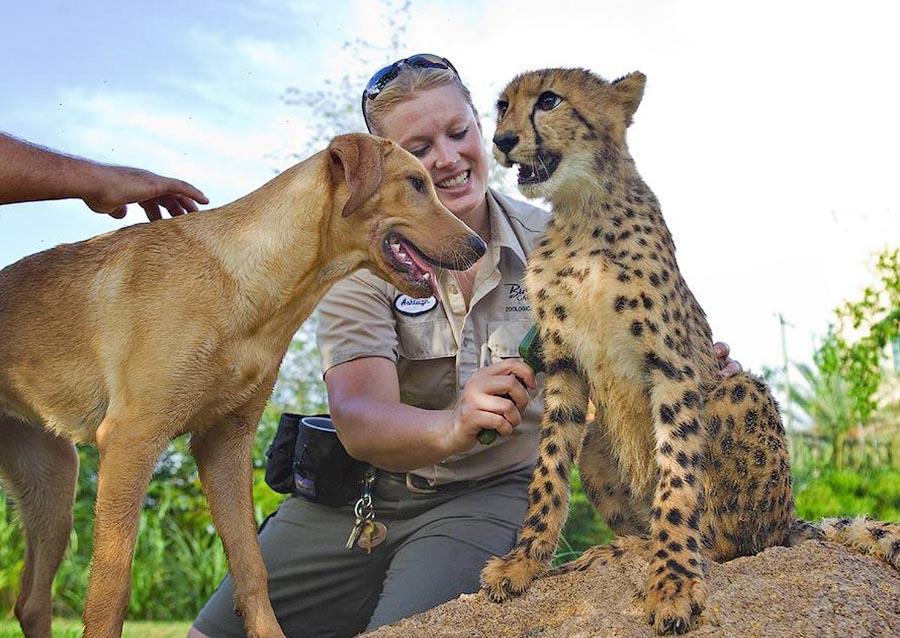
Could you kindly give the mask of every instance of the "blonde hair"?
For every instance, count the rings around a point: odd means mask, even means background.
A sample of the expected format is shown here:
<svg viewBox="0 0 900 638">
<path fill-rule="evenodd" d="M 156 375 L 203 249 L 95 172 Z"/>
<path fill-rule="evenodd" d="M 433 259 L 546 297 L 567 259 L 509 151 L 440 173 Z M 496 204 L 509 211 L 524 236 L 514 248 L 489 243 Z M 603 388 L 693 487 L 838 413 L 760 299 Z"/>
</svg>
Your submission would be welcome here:
<svg viewBox="0 0 900 638">
<path fill-rule="evenodd" d="M 364 105 L 366 118 L 373 134 L 381 135 L 381 118 L 397 104 L 410 99 L 418 92 L 450 85 L 457 87 L 478 121 L 477 110 L 472 102 L 471 94 L 467 88 L 453 71 L 448 69 L 429 67 L 416 67 L 403 64 L 399 66 L 398 75 L 385 86 L 374 99 L 366 99 Z"/>
</svg>

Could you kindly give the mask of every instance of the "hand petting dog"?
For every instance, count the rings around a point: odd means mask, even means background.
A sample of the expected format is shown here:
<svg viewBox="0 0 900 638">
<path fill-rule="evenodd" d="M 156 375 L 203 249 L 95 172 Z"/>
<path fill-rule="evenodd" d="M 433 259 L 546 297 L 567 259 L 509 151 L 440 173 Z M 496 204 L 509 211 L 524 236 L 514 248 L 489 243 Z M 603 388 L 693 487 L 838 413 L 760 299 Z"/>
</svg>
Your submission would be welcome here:
<svg viewBox="0 0 900 638">
<path fill-rule="evenodd" d="M 149 220 L 153 222 L 162 218 L 161 208 L 165 208 L 172 217 L 199 210 L 197 204 L 207 204 L 208 200 L 202 192 L 187 182 L 161 176 L 142 169 L 102 164 L 56 152 L 0 133 L 0 155 L 5 159 L 0 165 L 0 204 L 46 200 L 75 198 L 82 199 L 91 210 L 119 219 L 126 215 L 128 204 L 137 203 L 143 208 Z"/>
</svg>

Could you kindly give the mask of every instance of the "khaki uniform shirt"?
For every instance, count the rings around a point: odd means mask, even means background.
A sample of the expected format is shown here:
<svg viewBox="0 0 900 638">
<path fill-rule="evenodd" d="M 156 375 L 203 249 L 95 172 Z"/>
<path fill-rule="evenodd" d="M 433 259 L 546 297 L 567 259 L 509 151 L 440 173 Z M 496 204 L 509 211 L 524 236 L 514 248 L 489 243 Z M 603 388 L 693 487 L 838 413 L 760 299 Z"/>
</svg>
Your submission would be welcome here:
<svg viewBox="0 0 900 638">
<path fill-rule="evenodd" d="M 321 355 L 323 372 L 338 364 L 362 357 L 384 357 L 397 364 L 401 401 L 423 409 L 452 409 L 464 384 L 477 368 L 518 355 L 518 346 L 533 321 L 522 280 L 528 255 L 537 243 L 550 216 L 546 211 L 489 190 L 487 197 L 491 224 L 491 240 L 485 259 L 476 276 L 468 314 L 462 294 L 451 272 L 439 269 L 435 272 L 442 302 L 410 298 L 366 270 L 358 271 L 334 286 L 319 305 L 318 345 Z M 464 454 L 451 456 L 438 464 L 413 471 L 433 485 L 463 480 L 481 479 L 528 466 L 535 463 L 543 401 L 540 389 L 532 397 L 521 423 L 510 437 L 501 437 L 489 447 L 479 444 Z"/>
</svg>

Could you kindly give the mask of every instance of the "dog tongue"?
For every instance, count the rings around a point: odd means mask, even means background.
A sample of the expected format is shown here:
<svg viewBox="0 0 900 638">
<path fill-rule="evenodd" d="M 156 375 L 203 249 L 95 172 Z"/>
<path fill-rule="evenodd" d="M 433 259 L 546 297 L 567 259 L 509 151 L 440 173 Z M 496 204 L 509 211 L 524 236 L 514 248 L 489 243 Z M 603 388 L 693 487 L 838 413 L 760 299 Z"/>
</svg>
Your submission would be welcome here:
<svg viewBox="0 0 900 638">
<path fill-rule="evenodd" d="M 424 260 L 417 249 L 405 241 L 407 250 L 406 253 L 420 271 L 429 275 L 426 280 L 431 290 L 433 295 L 438 302 L 441 300 L 440 295 L 438 291 L 436 279 L 436 274 L 433 267 Z"/>
</svg>

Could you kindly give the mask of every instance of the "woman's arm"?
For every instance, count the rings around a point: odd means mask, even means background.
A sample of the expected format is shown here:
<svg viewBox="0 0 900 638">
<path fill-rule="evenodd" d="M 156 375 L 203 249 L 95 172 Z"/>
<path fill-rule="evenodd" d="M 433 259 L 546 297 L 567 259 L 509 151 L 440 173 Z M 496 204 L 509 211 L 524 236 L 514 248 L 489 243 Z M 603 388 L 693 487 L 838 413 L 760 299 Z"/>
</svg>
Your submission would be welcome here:
<svg viewBox="0 0 900 638">
<path fill-rule="evenodd" d="M 342 442 L 353 457 L 389 471 L 406 471 L 438 463 L 451 455 L 463 452 L 474 446 L 477 434 L 483 428 L 495 429 L 503 436 L 509 435 L 518 424 L 529 398 L 518 377 L 531 389 L 536 383 L 533 371 L 523 362 L 510 360 L 479 369 L 469 378 L 454 408 L 446 410 L 426 410 L 401 403 L 396 367 L 392 361 L 379 357 L 366 357 L 339 364 L 329 369 L 325 376 L 331 415 Z"/>
</svg>

